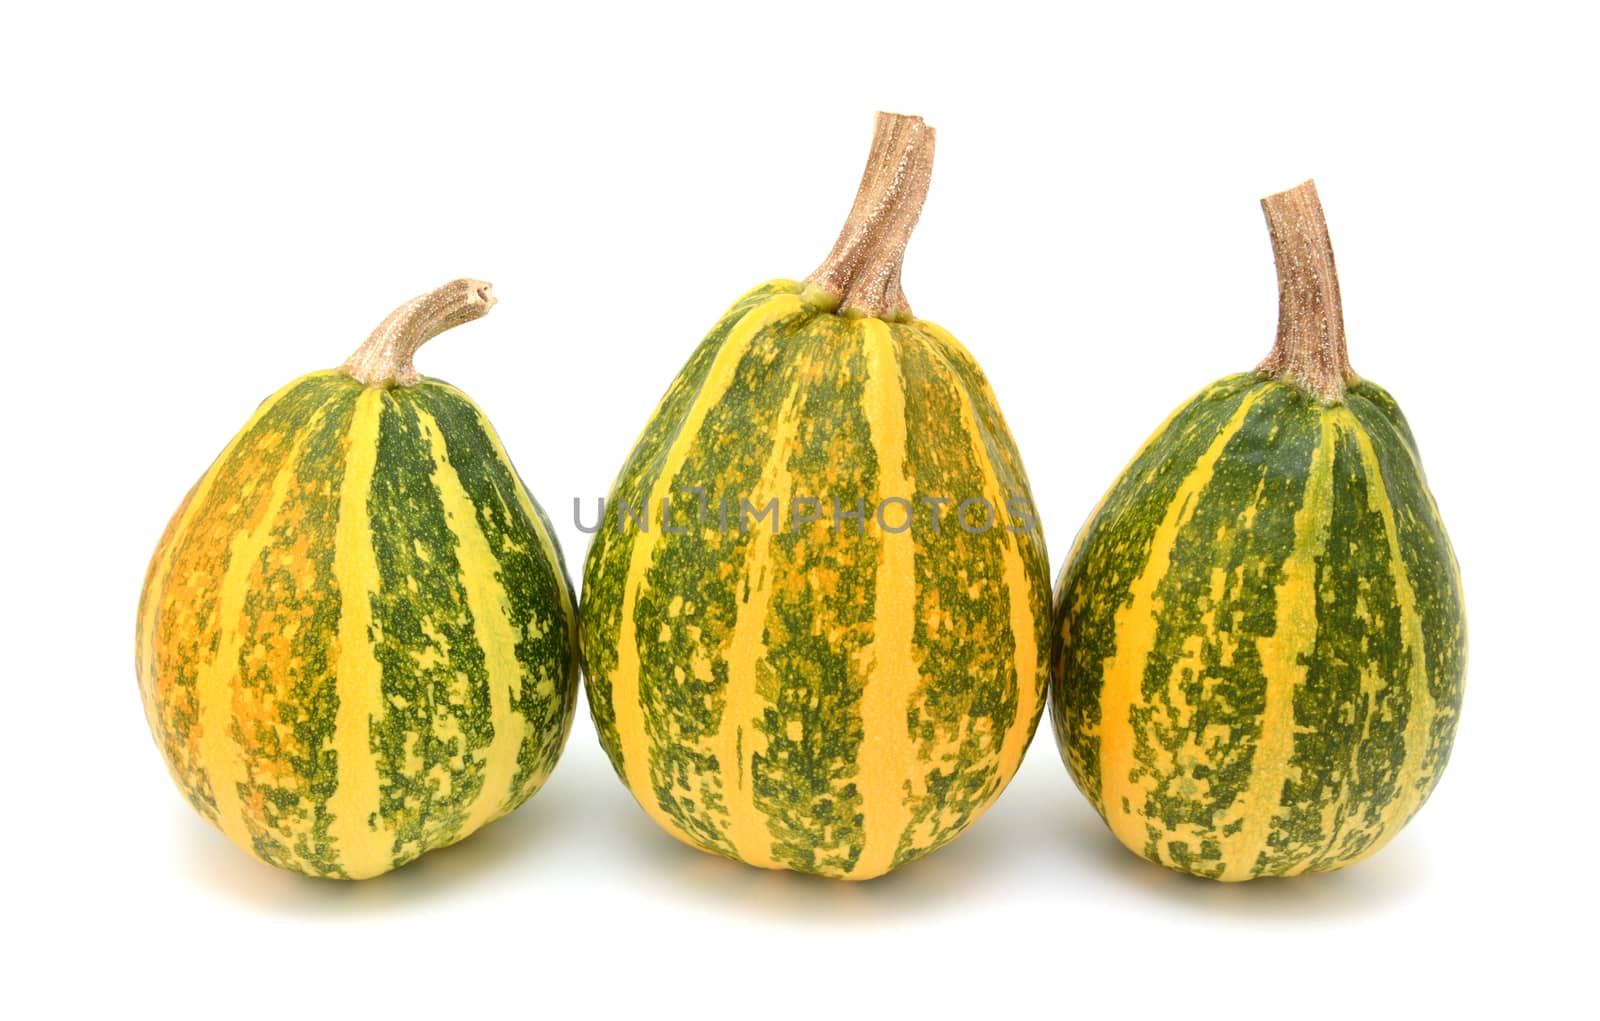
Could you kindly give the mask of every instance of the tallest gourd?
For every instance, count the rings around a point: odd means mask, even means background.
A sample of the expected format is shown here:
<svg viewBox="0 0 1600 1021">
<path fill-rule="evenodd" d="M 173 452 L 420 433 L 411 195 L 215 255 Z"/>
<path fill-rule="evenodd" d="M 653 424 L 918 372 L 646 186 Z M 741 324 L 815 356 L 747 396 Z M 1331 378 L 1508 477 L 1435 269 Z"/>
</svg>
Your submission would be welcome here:
<svg viewBox="0 0 1600 1021">
<path fill-rule="evenodd" d="M 699 849 L 757 865 L 855 879 L 874 877 L 945 844 L 988 808 L 1015 772 L 1040 717 L 1047 671 L 1048 566 L 1022 463 L 987 382 L 971 355 L 945 330 L 913 317 L 900 283 L 903 254 L 930 182 L 935 133 L 918 118 L 880 113 L 868 164 L 847 222 L 827 260 L 804 282 L 773 280 L 740 298 L 699 345 L 662 399 L 622 468 L 586 561 L 581 631 L 588 696 L 600 738 L 620 778 L 663 829 Z"/>
</svg>

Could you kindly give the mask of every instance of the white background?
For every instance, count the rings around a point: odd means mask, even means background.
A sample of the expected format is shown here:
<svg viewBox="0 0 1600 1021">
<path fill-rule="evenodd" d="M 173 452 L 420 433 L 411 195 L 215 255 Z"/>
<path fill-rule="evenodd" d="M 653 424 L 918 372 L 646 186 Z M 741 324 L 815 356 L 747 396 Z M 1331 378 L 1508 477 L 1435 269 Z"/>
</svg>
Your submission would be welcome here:
<svg viewBox="0 0 1600 1021">
<path fill-rule="evenodd" d="M 475 5 L 6 5 L 0 32 L 5 488 L 5 980 L 0 998 L 37 1012 L 95 1003 L 171 1016 L 500 1009 L 505 1016 L 1035 1016 L 1435 1016 L 1454 1004 L 1569 1011 L 1594 958 L 1594 442 L 1596 202 L 1594 29 L 1578 7 L 1192 6 L 1005 4 Z M 1124 852 L 1071 785 L 1046 726 L 999 806 L 948 849 L 875 883 L 848 885 L 747 869 L 687 850 L 654 828 L 608 770 L 584 710 L 548 787 L 509 820 L 384 879 L 353 885 L 305 880 L 255 863 L 206 826 L 174 792 L 142 721 L 132 662 L 135 605 L 147 557 L 177 500 L 263 396 L 296 375 L 339 363 L 398 302 L 460 274 L 492 280 L 501 302 L 490 317 L 433 342 L 418 361 L 479 400 L 553 518 L 575 573 L 586 549 L 570 501 L 603 494 L 659 394 L 724 306 L 765 278 L 806 275 L 827 251 L 854 195 L 876 108 L 923 114 L 940 132 L 933 187 L 904 272 L 913 308 L 959 335 L 987 369 L 1027 462 L 1057 569 L 1083 517 L 1150 429 L 1195 388 L 1258 361 L 1273 337 L 1276 284 L 1257 198 L 1315 175 L 1332 228 L 1355 369 L 1392 389 L 1410 416 L 1464 572 L 1473 641 L 1465 710 L 1450 771 L 1420 817 L 1379 856 L 1342 874 L 1225 887 L 1171 875 Z"/>
</svg>

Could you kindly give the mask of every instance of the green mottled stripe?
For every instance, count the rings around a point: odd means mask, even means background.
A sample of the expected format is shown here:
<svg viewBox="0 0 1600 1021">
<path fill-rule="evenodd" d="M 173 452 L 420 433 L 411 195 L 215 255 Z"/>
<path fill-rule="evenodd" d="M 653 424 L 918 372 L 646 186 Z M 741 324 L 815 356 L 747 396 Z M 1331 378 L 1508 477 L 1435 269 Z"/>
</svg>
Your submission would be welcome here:
<svg viewBox="0 0 1600 1021">
<path fill-rule="evenodd" d="M 1098 514 L 1086 526 L 1062 574 L 1052 639 L 1053 687 L 1050 709 L 1059 746 L 1076 782 L 1102 815 L 1100 764 L 1100 699 L 1104 665 L 1115 653 L 1116 614 L 1131 602 L 1130 588 L 1145 569 L 1152 542 L 1172 500 L 1200 458 L 1260 378 L 1250 373 L 1225 378 L 1192 397 L 1147 444 L 1109 491 Z"/>
<path fill-rule="evenodd" d="M 1423 762 L 1419 765 L 1415 783 L 1424 794 L 1429 793 L 1448 762 L 1461 707 L 1467 651 L 1466 620 L 1455 557 L 1426 484 L 1410 433 L 1391 398 L 1371 384 L 1362 384 L 1347 401 L 1351 414 L 1364 427 L 1376 453 L 1399 539 L 1404 571 L 1414 593 L 1415 611 L 1421 622 L 1424 662 L 1433 714 Z M 1374 391 L 1389 403 L 1387 408 L 1373 403 Z"/>
<path fill-rule="evenodd" d="M 759 504 L 770 497 L 758 492 L 769 451 L 752 437 L 771 437 L 786 403 L 798 389 L 802 365 L 792 357 L 781 357 L 794 342 L 796 331 L 816 317 L 816 308 L 806 309 L 774 320 L 753 335 L 723 396 L 707 411 L 677 474 L 660 486 L 655 498 L 673 496 L 671 527 L 698 530 L 696 501 L 683 493 L 699 487 L 714 508 L 726 497 L 731 508 L 728 531 L 699 542 L 662 542 L 646 571 L 636 598 L 634 617 L 640 665 L 639 688 L 649 746 L 649 778 L 659 806 L 694 841 L 708 850 L 731 855 L 736 852 L 726 835 L 729 792 L 720 789 L 719 764 L 705 745 L 720 731 L 728 681 L 726 656 L 742 595 L 728 577 L 738 577 L 760 534 L 771 529 L 770 521 L 743 529 L 736 527 L 742 497 Z M 706 679 L 687 667 L 700 655 L 711 661 L 711 676 Z M 675 613 L 672 600 L 683 600 Z"/>
<path fill-rule="evenodd" d="M 585 688 L 599 739 L 619 777 L 625 781 L 624 752 L 618 737 L 612 700 L 611 677 L 617 666 L 616 638 L 621 633 L 621 614 L 633 547 L 639 533 L 630 525 L 624 528 L 616 525 L 619 502 L 641 511 L 651 499 L 669 495 L 658 483 L 669 449 L 700 390 L 720 348 L 741 319 L 757 305 L 778 294 L 799 292 L 799 285 L 773 282 L 749 291 L 728 310 L 691 356 L 665 393 L 617 478 L 609 498 L 604 524 L 593 537 L 586 559 L 583 583 L 583 605 L 579 615 Z"/>
<path fill-rule="evenodd" d="M 250 571 L 238 657 L 239 684 L 252 711 L 235 721 L 233 737 L 240 749 L 245 775 L 237 790 L 242 804 L 260 808 L 243 812 L 256 855 L 266 862 L 316 875 L 344 877 L 328 830 L 333 818 L 327 806 L 340 781 L 333 734 L 339 701 L 334 671 L 341 596 L 332 567 L 348 432 L 361 386 L 348 378 L 306 385 L 326 397 L 326 403 L 298 428 L 301 446 L 291 469 L 293 476 L 265 544 Z"/>
<path fill-rule="evenodd" d="M 519 746 L 516 771 L 502 809 L 509 812 L 529 797 L 550 773 L 560 755 L 571 720 L 577 687 L 576 662 L 568 653 L 574 638 L 561 606 L 572 605 L 570 588 L 548 523 L 510 464 L 504 463 L 481 411 L 462 393 L 435 381 L 425 381 L 409 393 L 438 422 L 450 462 L 475 512 L 476 522 L 498 566 L 496 578 L 508 602 L 508 616 L 519 632 L 514 653 L 522 669 L 519 686 L 510 706 L 530 727 Z M 557 552 L 557 563 L 548 561 L 538 528 Z M 521 500 L 526 498 L 540 518 L 536 523 L 524 513 Z"/>
<path fill-rule="evenodd" d="M 955 375 L 912 326 L 893 324 L 891 328 L 906 392 L 907 475 L 917 490 L 911 498 L 919 520 L 915 561 L 916 603 L 913 642 L 919 654 L 920 687 L 914 694 L 908 723 L 924 767 L 920 794 L 910 803 L 912 821 L 896 850 L 895 865 L 933 851 L 961 832 L 998 788 L 1000 741 L 1015 722 L 1018 698 L 1015 655 L 1002 546 L 997 539 L 1004 531 L 967 532 L 959 523 L 959 504 L 970 497 L 983 497 L 980 439 L 969 434 L 963 421 L 963 392 Z M 928 499 L 952 500 L 935 530 Z M 972 506 L 968 518 L 975 528 L 986 520 L 981 506 Z"/>
<path fill-rule="evenodd" d="M 1261 872 L 1324 871 L 1358 855 L 1382 837 L 1382 809 L 1395 797 L 1404 763 L 1404 735 L 1410 704 L 1402 620 L 1385 520 L 1371 500 L 1369 490 L 1382 482 L 1369 477 L 1355 436 L 1330 422 L 1325 427 L 1336 429 L 1331 488 L 1332 510 L 1325 556 L 1318 558 L 1316 580 L 1316 639 L 1307 656 L 1307 675 L 1294 692 L 1294 752 Z"/>
<path fill-rule="evenodd" d="M 758 666 L 758 689 L 769 706 L 757 725 L 767 741 L 766 751 L 752 756 L 755 806 L 768 817 L 774 859 L 799 871 L 838 874 L 854 869 L 865 842 L 857 763 L 864 730 L 859 707 L 866 678 L 860 653 L 872 642 L 876 569 L 880 545 L 875 528 L 860 536 L 849 530 L 842 542 L 817 542 L 814 534 L 790 528 L 772 538 L 771 573 L 777 579 L 827 577 L 834 582 L 826 592 L 805 584 L 774 584 L 765 622 L 766 657 Z M 871 456 L 842 456 L 843 451 L 872 451 L 871 428 L 865 416 L 868 367 L 862 332 L 836 316 L 822 316 L 788 341 L 786 365 L 809 370 L 797 416 L 797 432 L 787 464 L 794 493 L 820 499 L 822 519 L 832 528 L 832 499 L 847 509 L 878 492 L 878 467 Z"/>
<path fill-rule="evenodd" d="M 456 540 L 449 527 L 439 489 L 432 480 L 436 467 L 424 427 L 437 428 L 414 396 L 404 389 L 385 392 L 376 460 L 368 507 L 380 584 L 371 597 L 375 655 L 381 667 L 385 712 L 373 721 L 372 734 L 380 781 L 379 813 L 386 829 L 393 834 L 396 865 L 456 839 L 482 786 L 483 756 L 493 737 L 486 664 L 461 580 Z"/>
</svg>

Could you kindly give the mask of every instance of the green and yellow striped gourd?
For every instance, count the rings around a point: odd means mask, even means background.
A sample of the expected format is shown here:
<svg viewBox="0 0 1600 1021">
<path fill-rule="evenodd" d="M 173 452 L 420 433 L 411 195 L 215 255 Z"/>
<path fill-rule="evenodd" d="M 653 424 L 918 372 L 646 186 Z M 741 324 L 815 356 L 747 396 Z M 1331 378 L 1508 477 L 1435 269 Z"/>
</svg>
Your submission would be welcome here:
<svg viewBox="0 0 1600 1021">
<path fill-rule="evenodd" d="M 1049 570 L 1023 466 L 984 375 L 964 348 L 944 330 L 912 317 L 899 286 L 900 259 L 926 190 L 935 136 L 918 118 L 880 114 L 874 147 L 854 210 L 831 256 L 806 283 L 776 280 L 747 293 L 724 315 L 671 384 L 621 471 L 586 561 L 581 624 L 587 692 L 599 736 L 619 776 L 651 817 L 675 837 L 697 848 L 752 865 L 866 880 L 928 853 L 955 837 L 994 801 L 1016 770 L 1041 715 L 1048 670 Z"/>
<path fill-rule="evenodd" d="M 419 377 L 410 362 L 417 346 L 447 328 L 482 316 L 493 302 L 487 283 L 460 279 L 397 309 L 341 369 L 302 376 L 267 399 L 185 498 L 155 550 L 140 601 L 136 660 L 148 721 L 173 777 L 192 805 L 231 840 L 265 862 L 311 875 L 355 879 L 379 875 L 467 835 L 519 806 L 545 782 L 566 740 L 577 692 L 575 604 L 553 533 L 481 412 L 463 393 L 440 381 Z"/>
<path fill-rule="evenodd" d="M 1458 570 L 1406 420 L 1387 391 L 1354 375 L 1348 364 L 1332 252 L 1314 187 L 1309 183 L 1264 200 L 1279 272 L 1280 316 L 1276 346 L 1257 371 L 1223 378 L 1190 399 L 1146 442 L 1084 527 L 1057 583 L 1051 714 L 1063 756 L 1078 785 L 1127 847 L 1150 860 L 1192 874 L 1227 881 L 1333 870 L 1362 859 L 1385 845 L 1421 806 L 1441 776 L 1451 748 L 1462 696 L 1467 639 Z"/>
</svg>

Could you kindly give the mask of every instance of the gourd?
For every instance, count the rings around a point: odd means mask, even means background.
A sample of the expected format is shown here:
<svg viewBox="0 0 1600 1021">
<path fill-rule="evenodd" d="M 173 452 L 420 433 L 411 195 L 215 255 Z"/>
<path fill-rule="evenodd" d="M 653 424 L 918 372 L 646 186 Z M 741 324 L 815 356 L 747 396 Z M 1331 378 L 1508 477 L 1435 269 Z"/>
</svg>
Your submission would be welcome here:
<svg viewBox="0 0 1600 1021">
<path fill-rule="evenodd" d="M 993 803 L 1016 770 L 1041 715 L 1048 669 L 1049 577 L 1045 551 L 1022 462 L 983 372 L 954 336 L 912 315 L 900 285 L 903 254 L 930 178 L 935 133 L 917 117 L 882 114 L 853 210 L 830 256 L 806 281 L 773 280 L 739 298 L 700 344 L 664 395 L 618 475 L 585 563 L 581 631 L 587 694 L 599 737 L 619 777 L 662 829 L 695 848 L 758 866 L 855 879 L 876 877 L 951 841 Z"/>
<path fill-rule="evenodd" d="M 341 368 L 297 378 L 265 401 L 183 500 L 154 551 L 139 604 L 136 664 L 148 722 L 175 782 L 194 808 L 242 849 L 271 864 L 315 876 L 358 879 L 377 875 L 466 836 L 517 807 L 544 784 L 569 730 L 577 692 L 575 603 L 553 532 L 481 411 L 459 389 L 416 373 L 412 354 L 429 337 L 484 315 L 494 302 L 487 283 L 459 279 L 396 309 Z"/>
<path fill-rule="evenodd" d="M 1466 631 L 1458 568 L 1406 419 L 1388 392 L 1350 370 L 1332 249 L 1315 187 L 1311 182 L 1263 200 L 1279 275 L 1280 312 L 1275 346 L 1256 371 L 1223 377 L 1187 401 L 1146 441 L 1083 528 L 1057 583 L 1051 719 L 1071 776 L 1124 845 L 1155 863 L 1225 882 L 1336 869 L 1369 856 L 1390 841 L 1427 799 L 1446 765 L 1459 716 L 1466 658 Z"/>
</svg>

